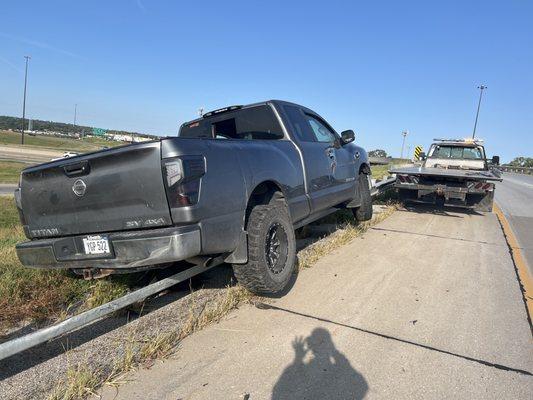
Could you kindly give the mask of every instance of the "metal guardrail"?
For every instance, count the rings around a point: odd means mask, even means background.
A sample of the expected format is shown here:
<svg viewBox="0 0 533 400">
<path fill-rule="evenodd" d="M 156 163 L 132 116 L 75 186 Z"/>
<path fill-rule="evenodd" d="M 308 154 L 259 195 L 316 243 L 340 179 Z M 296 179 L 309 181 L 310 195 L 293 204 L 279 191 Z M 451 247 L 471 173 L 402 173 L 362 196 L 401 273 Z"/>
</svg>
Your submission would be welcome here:
<svg viewBox="0 0 533 400">
<path fill-rule="evenodd" d="M 504 166 L 503 166 L 497 166 L 496 168 L 501 171 L 504 172 L 511 172 L 518 173 L 522 174 L 533 175 L 533 168 L 527 167 Z"/>
<path fill-rule="evenodd" d="M 150 296 L 186 280 L 196 275 L 206 271 L 218 264 L 214 263 L 208 266 L 200 265 L 195 266 L 125 295 L 122 297 L 72 317 L 61 322 L 7 342 L 0 344 L 0 360 L 7 358 L 18 353 L 85 326 L 116 311 L 138 302 Z"/>
<path fill-rule="evenodd" d="M 132 292 L 112 301 L 67 319 L 54 325 L 39 330 L 18 338 L 0 344 L 0 360 L 5 359 L 16 354 L 51 340 L 88 325 L 114 312 L 145 299 L 148 297 L 186 280 L 196 275 L 204 272 L 220 264 L 222 260 L 215 259 L 211 264 L 195 266 Z M 390 177 L 376 183 L 371 189 L 371 195 L 374 197 L 390 189 L 397 178 Z"/>
<path fill-rule="evenodd" d="M 386 165 L 391 163 L 392 161 L 392 157 L 368 157 L 369 163 L 372 165 Z"/>
<path fill-rule="evenodd" d="M 371 189 L 371 193 L 372 197 L 375 197 L 391 189 L 396 181 L 396 176 L 391 176 L 386 179 L 376 182 L 374 186 Z"/>
</svg>

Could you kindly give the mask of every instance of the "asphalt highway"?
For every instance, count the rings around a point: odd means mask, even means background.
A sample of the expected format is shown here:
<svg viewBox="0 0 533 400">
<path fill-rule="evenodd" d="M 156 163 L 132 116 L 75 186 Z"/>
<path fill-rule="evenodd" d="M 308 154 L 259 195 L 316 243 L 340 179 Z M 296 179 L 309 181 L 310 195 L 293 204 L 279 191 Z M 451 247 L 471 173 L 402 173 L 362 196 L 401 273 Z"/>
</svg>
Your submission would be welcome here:
<svg viewBox="0 0 533 400">
<path fill-rule="evenodd" d="M 16 184 L 4 184 L 0 183 L 0 195 L 13 195 L 13 192 L 16 190 L 17 186 Z"/>
<path fill-rule="evenodd" d="M 506 216 L 522 249 L 522 253 L 528 264 L 529 271 L 533 276 L 533 176 L 510 173 L 503 173 L 503 182 L 496 184 L 496 190 L 495 195 L 496 201 Z"/>
</svg>

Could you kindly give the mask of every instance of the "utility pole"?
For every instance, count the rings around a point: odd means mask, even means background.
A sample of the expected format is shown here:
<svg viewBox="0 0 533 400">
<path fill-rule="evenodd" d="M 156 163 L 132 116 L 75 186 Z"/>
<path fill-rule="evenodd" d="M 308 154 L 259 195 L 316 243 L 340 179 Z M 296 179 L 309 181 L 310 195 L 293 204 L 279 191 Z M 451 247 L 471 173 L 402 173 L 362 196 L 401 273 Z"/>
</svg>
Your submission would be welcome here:
<svg viewBox="0 0 533 400">
<path fill-rule="evenodd" d="M 24 56 L 25 60 L 26 58 L 25 65 L 25 72 L 24 89 L 23 104 L 22 125 L 22 129 L 21 144 L 24 145 L 24 124 L 25 118 L 26 98 L 27 79 L 28 69 L 28 62 L 31 57 L 29 56 Z"/>
<path fill-rule="evenodd" d="M 77 103 L 75 104 L 74 113 L 74 120 L 73 125 L 76 126 L 77 112 Z"/>
<path fill-rule="evenodd" d="M 402 142 L 401 157 L 399 158 L 403 159 L 404 150 L 405 142 L 406 137 L 408 133 L 407 131 L 403 131 L 402 134 L 403 138 Z"/>
<path fill-rule="evenodd" d="M 473 140 L 475 137 L 476 129 L 477 125 L 480 108 L 480 106 L 482 98 L 483 90 L 487 88 L 486 86 L 482 85 L 478 86 L 478 88 L 479 90 L 480 88 L 480 93 L 477 110 L 475 121 L 472 138 Z"/>
</svg>

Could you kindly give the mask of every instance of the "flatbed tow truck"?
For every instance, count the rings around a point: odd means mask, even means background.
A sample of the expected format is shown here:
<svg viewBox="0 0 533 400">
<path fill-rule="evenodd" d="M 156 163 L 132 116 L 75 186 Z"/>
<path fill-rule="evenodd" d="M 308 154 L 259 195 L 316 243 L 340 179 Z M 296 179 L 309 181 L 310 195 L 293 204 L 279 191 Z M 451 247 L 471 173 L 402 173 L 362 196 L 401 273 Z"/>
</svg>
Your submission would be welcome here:
<svg viewBox="0 0 533 400">
<path fill-rule="evenodd" d="M 427 203 L 439 206 L 447 205 L 472 209 L 476 211 L 491 212 L 494 198 L 495 182 L 502 181 L 500 171 L 495 168 L 499 163 L 499 156 L 494 156 L 491 160 L 487 160 L 483 141 L 479 139 L 435 139 L 427 154 L 421 153 L 422 164 L 413 166 L 394 168 L 389 171 L 397 177 L 395 185 L 401 200 L 405 202 Z"/>
</svg>

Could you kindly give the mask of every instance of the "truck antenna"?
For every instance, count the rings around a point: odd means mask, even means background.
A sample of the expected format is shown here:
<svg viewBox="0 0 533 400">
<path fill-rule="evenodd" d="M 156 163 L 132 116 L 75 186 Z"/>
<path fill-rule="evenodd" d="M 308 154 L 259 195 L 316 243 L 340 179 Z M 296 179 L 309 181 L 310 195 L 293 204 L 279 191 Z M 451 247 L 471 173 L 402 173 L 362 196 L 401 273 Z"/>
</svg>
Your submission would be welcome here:
<svg viewBox="0 0 533 400">
<path fill-rule="evenodd" d="M 475 137 L 476 130 L 478 119 L 480 108 L 480 106 L 482 98 L 483 90 L 487 88 L 487 86 L 484 86 L 483 84 L 477 87 L 480 89 L 480 93 L 477 110 L 474 127 L 472 137 L 473 140 Z"/>
</svg>

